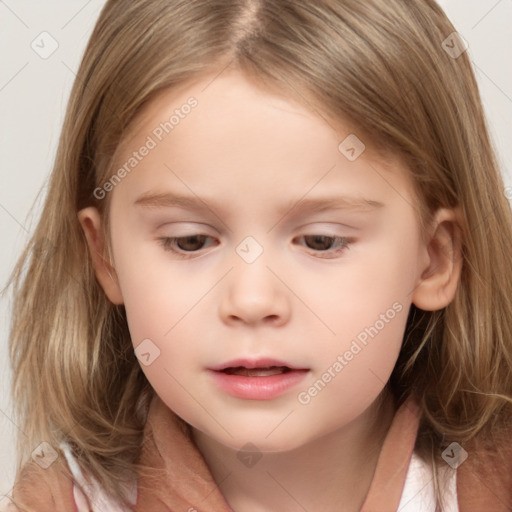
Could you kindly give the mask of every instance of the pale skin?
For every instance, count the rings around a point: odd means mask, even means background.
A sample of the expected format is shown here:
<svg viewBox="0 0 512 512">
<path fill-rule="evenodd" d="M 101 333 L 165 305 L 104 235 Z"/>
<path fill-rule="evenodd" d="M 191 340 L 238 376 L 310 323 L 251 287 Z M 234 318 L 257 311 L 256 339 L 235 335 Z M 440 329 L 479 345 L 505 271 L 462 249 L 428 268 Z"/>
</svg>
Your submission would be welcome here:
<svg viewBox="0 0 512 512">
<path fill-rule="evenodd" d="M 211 76 L 163 93 L 147 105 L 120 149 L 115 163 L 120 166 L 172 112 L 193 95 L 199 103 L 112 191 L 110 210 L 112 261 L 105 258 L 100 214 L 93 206 L 78 213 L 90 249 L 97 278 L 111 302 L 125 305 L 133 346 L 148 338 L 160 349 L 160 356 L 142 370 L 166 405 L 192 426 L 193 437 L 228 503 L 235 512 L 301 511 L 358 512 L 369 489 L 381 446 L 395 410 L 385 387 L 398 356 L 411 303 L 424 310 L 438 310 L 452 302 L 460 275 L 460 241 L 457 228 L 458 212 L 445 208 L 438 210 L 426 241 L 422 240 L 412 185 L 407 169 L 398 158 L 378 159 L 369 140 L 363 153 L 351 162 L 337 147 L 353 130 L 340 121 L 335 126 L 307 105 L 262 88 L 236 71 L 226 70 L 213 81 Z M 272 400 L 247 400 L 231 396 L 214 385 L 206 369 L 237 357 L 274 357 L 310 370 L 299 385 Z M 402 307 L 351 361 L 307 405 L 298 402 L 298 393 L 311 387 L 349 346 L 352 340 L 397 303 Z M 379 207 L 345 208 L 313 212 L 290 207 L 299 201 L 327 196 L 364 198 L 383 204 Z M 169 192 L 197 197 L 210 208 L 204 210 L 134 204 L 142 193 Z M 158 238 L 196 235 L 208 238 L 180 246 L 187 259 L 166 250 Z M 250 235 L 264 252 L 248 264 L 235 249 Z M 236 455 L 250 441 L 264 455 L 253 467 L 245 466 Z M 338 253 L 339 239 L 351 242 Z M 326 236 L 315 244 L 310 235 Z"/>
</svg>

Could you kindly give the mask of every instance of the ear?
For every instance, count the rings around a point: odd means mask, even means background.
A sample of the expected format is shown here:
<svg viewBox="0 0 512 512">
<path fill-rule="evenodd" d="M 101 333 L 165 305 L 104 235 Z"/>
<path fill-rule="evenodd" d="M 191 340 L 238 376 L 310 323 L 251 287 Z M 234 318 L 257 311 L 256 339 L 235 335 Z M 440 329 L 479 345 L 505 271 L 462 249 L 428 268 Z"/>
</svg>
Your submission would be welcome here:
<svg viewBox="0 0 512 512">
<path fill-rule="evenodd" d="M 432 235 L 429 241 L 425 246 L 425 264 L 418 282 L 412 294 L 412 302 L 419 308 L 426 311 L 432 311 L 439 310 L 447 306 L 454 298 L 459 281 L 462 267 L 462 252 L 461 217 L 460 210 L 440 208 L 434 218 Z"/>
<path fill-rule="evenodd" d="M 105 293 L 111 302 L 117 305 L 123 304 L 123 299 L 116 272 L 113 266 L 104 257 L 105 240 L 101 226 L 101 216 L 96 207 L 88 207 L 78 212 L 78 219 L 85 234 L 96 276 Z"/>
</svg>

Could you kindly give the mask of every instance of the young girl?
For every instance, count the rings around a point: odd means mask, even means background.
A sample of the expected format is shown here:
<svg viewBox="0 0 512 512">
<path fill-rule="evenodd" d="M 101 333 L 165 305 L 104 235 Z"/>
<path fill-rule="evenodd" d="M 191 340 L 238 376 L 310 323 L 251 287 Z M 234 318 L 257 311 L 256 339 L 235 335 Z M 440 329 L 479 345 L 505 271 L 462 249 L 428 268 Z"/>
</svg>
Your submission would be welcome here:
<svg viewBox="0 0 512 512">
<path fill-rule="evenodd" d="M 34 236 L 13 273 L 15 300 L 10 346 L 20 429 L 19 470 L 8 504 L 13 511 L 229 511 L 502 512 L 512 510 L 512 314 L 512 221 L 465 44 L 434 0 L 216 0 L 129 0 L 108 0 L 96 24 L 74 84 L 44 210 Z"/>
</svg>

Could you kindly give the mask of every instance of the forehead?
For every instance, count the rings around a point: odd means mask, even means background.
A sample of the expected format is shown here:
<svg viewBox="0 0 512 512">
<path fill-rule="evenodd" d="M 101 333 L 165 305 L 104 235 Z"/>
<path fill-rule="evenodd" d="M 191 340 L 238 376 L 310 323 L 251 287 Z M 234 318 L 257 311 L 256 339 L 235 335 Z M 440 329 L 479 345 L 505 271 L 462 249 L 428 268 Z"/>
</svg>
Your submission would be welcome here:
<svg viewBox="0 0 512 512">
<path fill-rule="evenodd" d="M 189 116 L 204 125 L 210 124 L 210 137 L 214 137 L 228 123 L 232 123 L 237 118 L 257 119 L 258 123 L 255 129 L 261 132 L 262 123 L 276 124 L 276 122 L 288 128 L 287 133 L 291 134 L 296 130 L 305 129 L 312 140 L 317 135 L 324 135 L 330 129 L 335 146 L 349 134 L 358 134 L 365 144 L 365 158 L 380 161 L 394 161 L 390 168 L 396 168 L 396 162 L 401 157 L 391 151 L 376 151 L 376 146 L 367 135 L 360 133 L 361 129 L 347 118 L 333 117 L 310 92 L 295 87 L 285 90 L 276 85 L 271 87 L 236 70 L 232 69 L 202 75 L 177 85 L 160 90 L 151 96 L 141 107 L 123 136 L 119 149 L 129 149 L 145 136 L 156 133 L 155 138 L 161 136 L 166 142 L 175 138 L 187 123 L 183 122 Z M 170 120 L 172 125 L 167 131 L 161 126 Z M 247 137 L 247 130 L 241 136 Z M 196 104 L 190 109 L 191 102 Z M 195 133 L 199 137 L 204 133 Z"/>
<path fill-rule="evenodd" d="M 126 181 L 131 183 L 131 196 L 149 191 L 155 187 L 173 183 L 184 192 L 206 196 L 213 194 L 232 193 L 234 186 L 240 196 L 283 199 L 287 204 L 315 192 L 339 192 L 343 189 L 352 194 L 379 189 L 381 200 L 383 191 L 400 198 L 400 189 L 412 195 L 412 185 L 407 168 L 397 155 L 376 153 L 371 143 L 347 121 L 338 119 L 334 122 L 304 99 L 302 103 L 284 93 L 268 89 L 238 73 L 232 71 L 216 75 L 208 75 L 160 92 L 143 107 L 134 120 L 118 149 L 114 167 L 123 165 L 132 154 L 151 140 L 153 148 L 137 164 Z M 361 151 L 359 158 L 351 159 L 350 150 Z"/>
</svg>

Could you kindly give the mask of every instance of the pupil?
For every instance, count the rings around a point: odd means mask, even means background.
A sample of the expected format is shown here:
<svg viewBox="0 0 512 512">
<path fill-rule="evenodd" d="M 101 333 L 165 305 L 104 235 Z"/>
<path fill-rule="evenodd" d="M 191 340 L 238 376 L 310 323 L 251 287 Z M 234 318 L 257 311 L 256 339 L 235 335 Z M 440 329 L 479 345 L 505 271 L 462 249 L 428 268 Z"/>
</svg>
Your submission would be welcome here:
<svg viewBox="0 0 512 512">
<path fill-rule="evenodd" d="M 204 235 L 194 235 L 190 236 L 184 237 L 178 242 L 179 247 L 184 250 L 193 250 L 197 249 L 201 246 L 204 241 Z M 200 240 L 199 245 L 199 247 L 194 247 L 195 245 L 197 246 L 197 242 L 198 238 Z M 191 242 L 192 247 L 190 247 L 189 242 Z"/>
<path fill-rule="evenodd" d="M 329 248 L 331 242 L 330 241 L 330 237 L 322 235 L 316 235 L 312 236 L 308 236 L 305 238 L 312 239 L 313 239 L 313 244 L 320 244 L 320 248 L 325 249 Z"/>
</svg>

